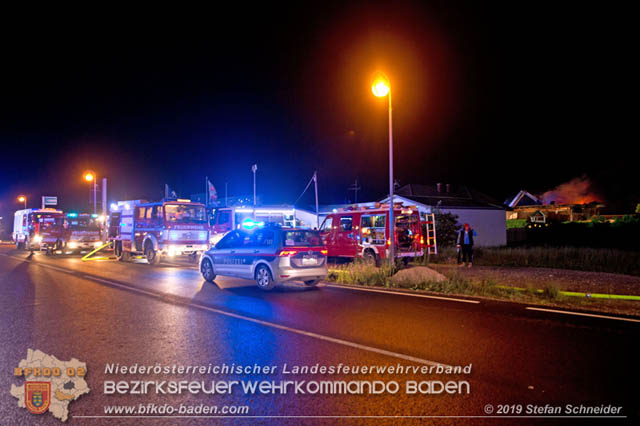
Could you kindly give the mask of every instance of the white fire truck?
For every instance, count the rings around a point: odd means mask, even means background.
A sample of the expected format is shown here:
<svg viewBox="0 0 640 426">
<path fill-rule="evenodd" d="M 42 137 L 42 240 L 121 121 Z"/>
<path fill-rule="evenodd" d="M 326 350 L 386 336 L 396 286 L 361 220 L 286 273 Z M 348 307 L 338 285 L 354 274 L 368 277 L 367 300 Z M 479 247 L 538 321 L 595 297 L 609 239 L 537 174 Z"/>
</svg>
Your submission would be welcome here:
<svg viewBox="0 0 640 426">
<path fill-rule="evenodd" d="M 14 215 L 14 228 L 12 236 L 17 248 L 24 248 L 28 250 L 44 248 L 53 244 L 60 239 L 63 233 L 62 223 L 63 217 L 63 212 L 59 210 L 51 208 L 37 209 L 30 208 L 16 211 Z"/>
<path fill-rule="evenodd" d="M 194 260 L 199 253 L 207 250 L 208 246 L 209 234 L 206 211 L 204 205 L 183 199 L 166 199 L 159 202 L 149 202 L 141 200 L 120 201 L 111 205 L 108 236 L 113 243 L 114 252 L 119 261 L 128 260 L 131 256 L 144 255 L 149 263 L 153 265 L 158 264 L 163 256 L 189 256 Z"/>
</svg>

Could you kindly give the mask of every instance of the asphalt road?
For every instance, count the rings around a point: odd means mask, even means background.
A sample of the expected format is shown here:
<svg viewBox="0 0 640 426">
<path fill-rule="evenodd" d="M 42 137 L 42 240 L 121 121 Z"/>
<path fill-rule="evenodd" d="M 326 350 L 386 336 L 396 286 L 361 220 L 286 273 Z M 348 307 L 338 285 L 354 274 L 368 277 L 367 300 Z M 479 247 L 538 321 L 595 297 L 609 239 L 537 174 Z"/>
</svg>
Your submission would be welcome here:
<svg viewBox="0 0 640 426">
<path fill-rule="evenodd" d="M 50 414 L 35 416 L 18 407 L 9 391 L 11 384 L 22 385 L 22 379 L 13 377 L 13 369 L 32 347 L 66 361 L 75 357 L 87 363 L 90 393 L 71 403 L 69 424 L 184 424 L 272 422 L 298 424 L 304 420 L 331 424 L 338 419 L 323 416 L 354 416 L 347 422 L 410 423 L 422 420 L 416 417 L 376 418 L 365 416 L 486 416 L 485 407 L 491 403 L 495 416 L 500 405 L 622 405 L 622 416 L 640 415 L 636 388 L 640 374 L 637 366 L 640 323 L 527 309 L 527 305 L 458 298 L 431 298 L 410 296 L 381 291 L 365 291 L 326 285 L 312 289 L 292 285 L 265 294 L 253 282 L 219 277 L 214 284 L 204 282 L 194 266 L 100 261 L 83 262 L 77 257 L 49 257 L 0 247 L 1 319 L 0 354 L 5 373 L 0 376 L 0 424 L 60 424 Z M 274 374 L 215 376 L 146 376 L 145 380 L 367 380 L 398 381 L 402 390 L 395 394 L 365 395 L 244 395 L 241 391 L 230 395 L 103 395 L 103 383 L 107 380 L 133 380 L 139 377 L 105 374 L 107 363 L 156 365 L 192 365 L 225 364 L 278 366 Z M 82 416 L 103 416 L 105 405 L 171 404 L 248 405 L 249 414 L 228 419 L 146 418 L 91 418 Z M 472 365 L 471 375 L 373 374 L 323 376 L 283 374 L 283 364 L 294 365 Z M 469 395 L 407 395 L 403 388 L 409 380 L 467 380 L 470 384 Z M 495 418 L 478 417 L 465 419 L 477 423 L 495 423 Z M 504 420 L 510 423 L 535 421 L 525 418 Z M 457 422 L 461 419 L 441 418 L 439 422 Z M 320 416 L 304 419 L 292 416 Z M 630 419 L 606 419 L 621 422 Z"/>
</svg>

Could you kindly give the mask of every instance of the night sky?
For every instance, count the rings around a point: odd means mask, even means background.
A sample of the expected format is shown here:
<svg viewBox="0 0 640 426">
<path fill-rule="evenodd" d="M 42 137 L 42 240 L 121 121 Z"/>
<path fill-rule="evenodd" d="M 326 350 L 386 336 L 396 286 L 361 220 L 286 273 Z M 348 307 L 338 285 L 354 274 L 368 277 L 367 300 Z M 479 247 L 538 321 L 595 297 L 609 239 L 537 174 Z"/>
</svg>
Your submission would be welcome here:
<svg viewBox="0 0 640 426">
<path fill-rule="evenodd" d="M 626 152 L 638 142 L 629 129 L 632 118 L 625 102 L 632 99 L 629 83 L 632 57 L 630 11 L 587 7 L 585 3 L 442 2 L 398 2 L 331 4 L 323 2 L 257 9 L 248 2 L 237 9 L 193 10 L 134 13 L 130 11 L 83 11 L 84 17 L 38 18 L 30 15 L 5 16 L 2 37 L 0 215 L 18 209 L 17 195 L 26 194 L 35 208 L 41 195 L 58 195 L 64 209 L 87 210 L 89 190 L 81 175 L 88 168 L 109 179 L 111 200 L 141 198 L 160 199 L 166 182 L 182 196 L 204 191 L 204 178 L 208 175 L 222 197 L 227 182 L 230 195 L 252 194 L 251 164 L 258 163 L 258 192 L 266 203 L 293 203 L 315 170 L 319 173 L 320 203 L 344 202 L 350 195 L 346 188 L 357 178 L 362 186 L 359 200 L 377 199 L 387 192 L 387 101 L 372 96 L 369 77 L 379 68 L 390 76 L 393 94 L 396 179 L 402 184 L 445 182 L 467 184 L 501 200 L 523 188 L 538 194 L 581 175 L 593 182 L 593 190 L 610 203 L 638 199 L 636 156 Z M 310 191 L 301 203 L 312 203 Z"/>
</svg>

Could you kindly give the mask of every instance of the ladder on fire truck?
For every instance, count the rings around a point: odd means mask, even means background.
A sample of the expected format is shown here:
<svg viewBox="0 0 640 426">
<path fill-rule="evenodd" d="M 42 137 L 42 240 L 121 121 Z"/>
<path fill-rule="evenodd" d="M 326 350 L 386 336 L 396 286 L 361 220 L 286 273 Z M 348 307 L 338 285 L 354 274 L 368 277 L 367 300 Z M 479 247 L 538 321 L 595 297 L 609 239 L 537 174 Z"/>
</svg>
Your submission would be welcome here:
<svg viewBox="0 0 640 426">
<path fill-rule="evenodd" d="M 434 213 L 429 213 L 425 215 L 425 221 L 424 221 L 426 233 L 425 238 L 425 246 L 427 255 L 436 255 L 437 253 L 436 228 L 435 215 Z"/>
</svg>

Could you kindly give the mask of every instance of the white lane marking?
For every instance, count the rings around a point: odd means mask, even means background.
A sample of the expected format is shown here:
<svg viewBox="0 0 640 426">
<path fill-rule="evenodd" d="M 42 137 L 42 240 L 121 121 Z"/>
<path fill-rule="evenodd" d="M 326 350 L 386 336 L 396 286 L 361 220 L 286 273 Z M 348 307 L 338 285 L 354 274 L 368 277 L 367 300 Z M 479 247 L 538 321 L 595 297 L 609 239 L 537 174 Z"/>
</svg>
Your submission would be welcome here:
<svg viewBox="0 0 640 426">
<path fill-rule="evenodd" d="M 475 304 L 479 304 L 481 301 L 454 298 L 421 294 L 417 294 L 402 292 L 386 290 L 365 288 L 361 288 L 352 286 L 346 286 L 331 284 L 324 284 L 323 287 L 329 287 L 352 290 L 372 292 L 378 293 L 398 295 L 403 296 L 423 298 L 443 300 L 459 302 Z"/>
<path fill-rule="evenodd" d="M 71 274 L 75 274 L 76 272 L 72 270 L 69 270 L 46 264 L 42 264 L 38 263 L 38 267 L 39 266 L 55 270 L 61 272 L 69 273 Z"/>
<path fill-rule="evenodd" d="M 636 322 L 640 323 L 640 319 L 635 319 L 619 317 L 602 315 L 583 313 L 567 311 L 558 310 L 541 308 L 531 307 L 527 307 L 524 309 L 530 310 L 547 312 L 564 314 L 580 316 L 592 317 L 597 318 L 617 320 L 631 322 Z"/>
<path fill-rule="evenodd" d="M 195 303 L 191 303 L 176 301 L 176 303 L 185 306 L 215 313 L 225 316 L 239 319 L 272 328 L 278 329 L 332 343 L 350 347 L 379 354 L 425 365 L 449 367 L 449 365 L 433 361 L 423 359 L 407 355 L 340 339 L 282 325 L 275 323 L 257 319 Z M 83 274 L 83 278 L 96 281 L 153 297 L 162 299 L 163 294 L 152 292 L 135 287 L 118 283 L 108 280 L 98 278 Z"/>
</svg>

